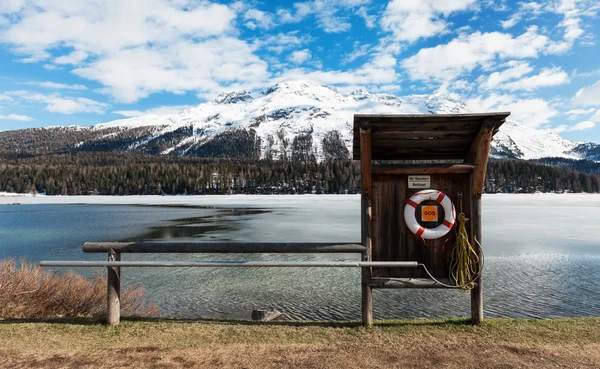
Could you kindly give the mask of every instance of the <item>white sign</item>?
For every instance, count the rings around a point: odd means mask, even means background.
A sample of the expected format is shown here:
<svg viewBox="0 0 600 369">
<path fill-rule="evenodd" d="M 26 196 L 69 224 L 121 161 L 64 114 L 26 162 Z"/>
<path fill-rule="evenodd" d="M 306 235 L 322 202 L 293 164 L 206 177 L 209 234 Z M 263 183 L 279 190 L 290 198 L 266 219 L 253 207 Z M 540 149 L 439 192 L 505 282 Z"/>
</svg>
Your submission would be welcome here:
<svg viewBox="0 0 600 369">
<path fill-rule="evenodd" d="M 408 188 L 411 189 L 425 189 L 430 188 L 430 176 L 408 176 Z"/>
</svg>

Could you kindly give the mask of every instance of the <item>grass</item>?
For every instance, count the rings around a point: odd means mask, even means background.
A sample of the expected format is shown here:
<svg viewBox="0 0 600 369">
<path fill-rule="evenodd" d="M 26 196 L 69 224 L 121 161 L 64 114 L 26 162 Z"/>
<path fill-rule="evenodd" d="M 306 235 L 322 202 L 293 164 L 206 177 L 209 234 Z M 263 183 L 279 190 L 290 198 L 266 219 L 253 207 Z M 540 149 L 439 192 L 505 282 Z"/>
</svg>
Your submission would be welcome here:
<svg viewBox="0 0 600 369">
<path fill-rule="evenodd" d="M 146 318 L 128 318 L 116 327 L 107 327 L 100 322 L 106 308 L 106 284 L 104 275 L 89 279 L 72 273 L 58 274 L 25 262 L 8 259 L 0 262 L 0 322 L 0 367 L 21 368 L 111 368 L 115 367 L 174 368 L 398 368 L 426 367 L 433 368 L 585 368 L 600 367 L 600 318 L 582 318 L 547 320 L 505 319 L 489 319 L 481 326 L 472 326 L 466 319 L 378 321 L 372 329 L 366 329 L 357 322 L 268 322 L 201 320 L 165 320 Z M 155 307 L 144 302 L 142 290 L 134 289 L 122 292 L 123 315 L 151 316 L 156 314 Z"/>
<path fill-rule="evenodd" d="M 10 259 L 0 260 L 0 317 L 9 318 L 83 317 L 103 316 L 106 309 L 106 277 L 100 274 L 90 279 L 74 273 L 58 274 L 22 260 Z M 130 289 L 122 291 L 122 308 L 124 315 L 139 316 L 151 316 L 156 314 L 157 308 L 143 299 L 143 289 Z"/>
<path fill-rule="evenodd" d="M 149 367 L 172 368 L 186 367 L 265 368 L 408 368 L 412 367 L 449 368 L 519 368 L 524 367 L 547 368 L 600 368 L 600 318 L 570 318 L 550 320 L 489 319 L 481 326 L 471 326 L 467 320 L 418 320 L 378 321 L 372 329 L 363 328 L 358 322 L 287 322 L 257 323 L 248 321 L 128 319 L 118 326 L 108 327 L 93 319 L 13 320 L 0 321 L 0 366 L 9 367 Z"/>
</svg>

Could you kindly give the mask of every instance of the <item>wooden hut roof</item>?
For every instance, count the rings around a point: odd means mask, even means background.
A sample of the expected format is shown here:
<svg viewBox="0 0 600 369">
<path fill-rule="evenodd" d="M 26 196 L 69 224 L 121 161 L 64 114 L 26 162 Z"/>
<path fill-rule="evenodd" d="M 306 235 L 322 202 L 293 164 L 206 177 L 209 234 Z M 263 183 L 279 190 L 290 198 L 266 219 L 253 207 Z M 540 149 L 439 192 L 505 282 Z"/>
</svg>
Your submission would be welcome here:
<svg viewBox="0 0 600 369">
<path fill-rule="evenodd" d="M 428 115 L 382 115 L 354 114 L 354 127 L 353 160 L 360 160 L 360 127 L 371 127 L 371 147 L 373 160 L 448 160 L 465 159 L 478 133 L 483 125 L 494 125 L 494 135 L 510 113 L 506 112 L 496 112 L 492 113 L 462 114 Z"/>
</svg>

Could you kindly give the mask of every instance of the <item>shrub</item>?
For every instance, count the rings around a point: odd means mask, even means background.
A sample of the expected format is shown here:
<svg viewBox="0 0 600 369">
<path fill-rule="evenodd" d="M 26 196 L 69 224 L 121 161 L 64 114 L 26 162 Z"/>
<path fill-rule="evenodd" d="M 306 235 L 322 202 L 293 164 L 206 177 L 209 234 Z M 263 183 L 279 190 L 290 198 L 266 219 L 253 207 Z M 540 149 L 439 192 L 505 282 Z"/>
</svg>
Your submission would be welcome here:
<svg viewBox="0 0 600 369">
<path fill-rule="evenodd" d="M 72 272 L 61 274 L 44 269 L 27 261 L 11 258 L 0 261 L 0 316 L 4 318 L 43 318 L 66 317 L 97 317 L 106 315 L 106 297 L 107 291 L 106 278 L 100 273 L 90 279 Z M 139 288 L 121 290 L 121 310 L 123 316 L 147 316 L 156 315 L 158 308 L 143 299 L 143 289 Z"/>
</svg>

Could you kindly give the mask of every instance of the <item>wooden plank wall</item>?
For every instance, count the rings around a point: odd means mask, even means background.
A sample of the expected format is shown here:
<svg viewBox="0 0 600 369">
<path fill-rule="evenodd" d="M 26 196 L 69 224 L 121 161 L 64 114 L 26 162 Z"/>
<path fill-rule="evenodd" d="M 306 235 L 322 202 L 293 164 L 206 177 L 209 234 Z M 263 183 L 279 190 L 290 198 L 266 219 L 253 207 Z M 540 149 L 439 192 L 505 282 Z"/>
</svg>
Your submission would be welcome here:
<svg viewBox="0 0 600 369">
<path fill-rule="evenodd" d="M 451 251 L 455 241 L 455 229 L 449 232 L 444 239 L 426 240 L 427 246 L 419 239 L 414 236 L 406 226 L 403 215 L 404 209 L 404 201 L 412 194 L 418 191 L 407 187 L 408 174 L 374 174 L 372 186 L 373 222 L 372 261 L 417 261 L 425 264 L 431 273 L 437 278 L 448 278 L 451 258 Z M 471 217 L 471 174 L 431 174 L 431 188 L 442 191 L 449 195 L 455 205 L 458 214 L 460 206 L 458 199 L 458 193 L 463 192 L 463 210 L 467 216 Z M 421 268 L 373 268 L 373 277 L 400 278 L 423 278 L 427 276 Z M 440 210 L 439 222 L 434 224 L 426 223 L 420 223 L 428 228 L 436 227 L 444 218 L 442 207 L 438 206 Z M 417 210 L 417 218 L 420 222 L 420 206 Z M 436 204 L 432 201 L 427 203 Z"/>
</svg>

